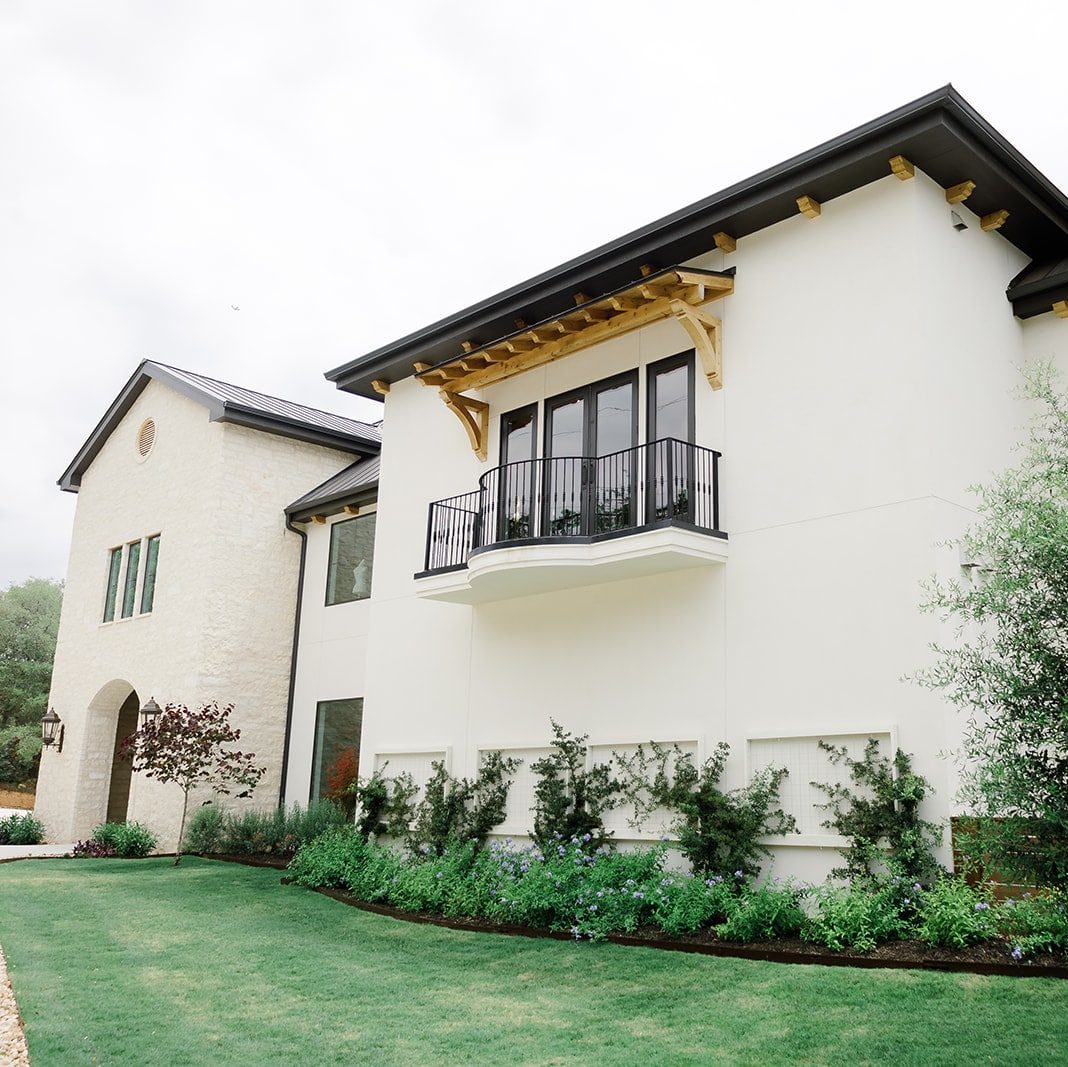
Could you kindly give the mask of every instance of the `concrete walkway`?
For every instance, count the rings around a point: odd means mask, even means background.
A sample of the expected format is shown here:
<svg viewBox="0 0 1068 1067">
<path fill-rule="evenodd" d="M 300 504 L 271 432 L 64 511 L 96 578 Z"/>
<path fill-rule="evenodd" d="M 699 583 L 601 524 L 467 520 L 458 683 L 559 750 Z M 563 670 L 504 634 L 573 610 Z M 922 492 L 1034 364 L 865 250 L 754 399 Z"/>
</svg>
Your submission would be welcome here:
<svg viewBox="0 0 1068 1067">
<path fill-rule="evenodd" d="M 74 843 L 59 843 L 55 844 L 25 845 L 0 845 L 0 860 L 24 858 L 29 857 L 60 857 L 71 853 L 74 847 Z M 0 808 L 0 820 L 12 815 L 23 815 L 32 813 L 24 810 Z"/>
</svg>

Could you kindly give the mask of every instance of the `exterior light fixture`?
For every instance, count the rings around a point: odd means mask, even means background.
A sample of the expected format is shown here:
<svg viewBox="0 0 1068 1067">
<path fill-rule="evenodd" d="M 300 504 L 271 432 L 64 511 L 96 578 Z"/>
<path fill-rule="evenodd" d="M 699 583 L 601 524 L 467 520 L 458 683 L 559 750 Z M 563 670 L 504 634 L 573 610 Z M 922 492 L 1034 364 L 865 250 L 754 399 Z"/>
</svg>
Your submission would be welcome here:
<svg viewBox="0 0 1068 1067">
<path fill-rule="evenodd" d="M 43 745 L 50 748 L 54 747 L 55 752 L 62 752 L 64 736 L 64 727 L 60 718 L 53 709 L 49 708 L 42 718 L 41 723 Z"/>
<path fill-rule="evenodd" d="M 150 698 L 140 710 L 142 721 L 142 725 L 146 727 L 153 722 L 162 714 L 162 710 L 153 698 Z"/>
</svg>

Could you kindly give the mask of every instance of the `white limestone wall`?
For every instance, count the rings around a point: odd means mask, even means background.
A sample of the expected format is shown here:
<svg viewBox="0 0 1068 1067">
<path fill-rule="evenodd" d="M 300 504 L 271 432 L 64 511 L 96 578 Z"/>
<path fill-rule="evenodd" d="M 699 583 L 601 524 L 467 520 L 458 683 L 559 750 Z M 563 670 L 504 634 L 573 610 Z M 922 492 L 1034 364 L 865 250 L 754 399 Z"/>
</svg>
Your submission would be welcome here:
<svg viewBox="0 0 1068 1067">
<path fill-rule="evenodd" d="M 310 793 L 317 706 L 320 701 L 360 698 L 365 696 L 365 671 L 372 602 L 364 600 L 326 606 L 326 593 L 331 527 L 335 522 L 349 520 L 348 514 L 332 516 L 325 524 L 306 523 L 307 546 L 300 626 L 300 633 L 286 784 L 286 804 L 308 804 Z M 375 504 L 361 507 L 361 515 L 375 512 Z"/>
<path fill-rule="evenodd" d="M 697 375 L 697 442 L 723 451 L 722 514 L 731 549 L 725 566 L 467 607 L 416 599 L 414 573 L 422 569 L 428 502 L 476 488 L 479 473 L 496 464 L 501 413 L 691 347 L 675 322 L 658 324 L 491 387 L 478 394 L 492 406 L 489 462 L 477 462 L 458 423 L 433 390 L 410 380 L 394 383 L 387 404 L 366 686 L 363 769 L 369 772 L 379 752 L 403 746 L 447 752 L 455 774 L 473 774 L 479 749 L 502 745 L 529 752 L 546 742 L 550 716 L 601 745 L 600 752 L 644 738 L 684 741 L 707 753 L 720 738 L 733 745 L 727 784 L 738 785 L 771 754 L 796 761 L 791 803 L 803 804 L 806 834 L 776 851 L 779 872 L 819 878 L 838 858 L 811 810 L 814 736 L 838 737 L 854 747 L 871 733 L 910 750 L 936 789 L 928 814 L 943 819 L 953 810 L 953 769 L 940 755 L 955 739 L 955 717 L 936 696 L 902 679 L 925 663 L 939 624 L 918 612 L 921 581 L 932 573 L 957 574 L 957 556 L 939 543 L 956 536 L 974 514 L 967 487 L 1005 463 L 1024 417 L 1012 395 L 1028 332 L 1047 340 L 1046 326 L 1020 326 L 1003 292 L 1025 258 L 998 234 L 984 234 L 966 208 L 967 231 L 954 231 L 942 189 L 919 172 L 911 183 L 888 178 L 828 204 L 814 221 L 800 215 L 741 241 L 733 255 L 709 254 L 698 265 L 738 267 L 736 293 L 713 306 L 724 321 L 724 388 L 716 393 Z M 510 815 L 509 830 L 524 822 L 519 810 Z"/>
<path fill-rule="evenodd" d="M 67 841 L 86 836 L 105 817 L 117 710 L 132 688 L 142 701 L 197 703 L 215 699 L 236 704 L 234 721 L 242 730 L 241 747 L 262 757 L 269 770 L 252 803 L 268 807 L 277 801 L 286 707 L 300 539 L 284 529 L 283 506 L 341 468 L 351 458 L 335 451 L 208 420 L 207 409 L 157 382 L 150 382 L 85 473 L 78 500 L 50 701 L 65 724 L 64 750 L 44 754 L 36 804 L 51 840 Z M 162 534 L 153 613 L 102 624 L 109 549 L 155 532 Z M 174 848 L 181 800 L 179 789 L 133 776 L 129 817 L 148 823 L 160 834 L 162 847 Z M 135 449 L 138 428 L 146 417 L 156 420 L 156 443 L 143 462 Z"/>
</svg>

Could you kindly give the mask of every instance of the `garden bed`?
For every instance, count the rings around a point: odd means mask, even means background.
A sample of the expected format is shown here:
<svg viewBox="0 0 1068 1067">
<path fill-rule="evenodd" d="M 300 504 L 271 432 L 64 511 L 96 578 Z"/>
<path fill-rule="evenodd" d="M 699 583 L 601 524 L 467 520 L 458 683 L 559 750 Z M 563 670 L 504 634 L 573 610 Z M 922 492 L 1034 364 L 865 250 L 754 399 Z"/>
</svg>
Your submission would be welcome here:
<svg viewBox="0 0 1068 1067">
<path fill-rule="evenodd" d="M 614 944 L 764 961 L 872 968 L 918 969 L 1020 977 L 1068 978 L 1068 961 L 1063 954 L 1043 954 L 1023 962 L 1012 960 L 1009 941 L 988 942 L 961 949 L 940 949 L 915 940 L 888 942 L 867 953 L 852 951 L 830 952 L 820 946 L 799 938 L 785 938 L 772 941 L 732 942 L 720 939 L 710 930 L 687 937 L 672 937 L 655 928 L 644 928 L 633 934 L 608 934 L 605 940 Z M 350 906 L 369 912 L 405 921 L 459 930 L 572 941 L 574 936 L 564 931 L 406 911 L 392 906 L 365 902 L 340 890 L 319 888 L 314 891 Z M 224 857 L 237 862 L 247 862 L 247 858 Z M 282 884 L 290 884 L 289 878 L 282 878 Z"/>
<path fill-rule="evenodd" d="M 0 783 L 0 808 L 13 809 L 32 811 L 35 804 L 35 787 L 6 783 Z"/>
</svg>

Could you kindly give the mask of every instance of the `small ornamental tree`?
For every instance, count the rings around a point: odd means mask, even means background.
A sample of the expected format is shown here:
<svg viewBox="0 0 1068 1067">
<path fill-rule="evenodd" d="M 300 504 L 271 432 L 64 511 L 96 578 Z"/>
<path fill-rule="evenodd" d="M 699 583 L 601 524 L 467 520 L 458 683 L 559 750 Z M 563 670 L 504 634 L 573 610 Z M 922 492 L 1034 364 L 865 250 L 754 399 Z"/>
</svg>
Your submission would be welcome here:
<svg viewBox="0 0 1068 1067">
<path fill-rule="evenodd" d="M 255 766 L 255 755 L 231 748 L 239 740 L 241 731 L 230 726 L 229 719 L 234 705 L 220 706 L 216 701 L 192 711 L 185 705 L 169 703 L 161 713 L 123 741 L 119 751 L 120 758 L 132 761 L 134 770 L 165 783 L 177 783 L 183 791 L 183 804 L 175 864 L 179 864 L 190 793 L 197 785 L 210 784 L 216 793 L 229 794 L 233 788 L 244 787 L 237 797 L 248 797 L 267 769 Z"/>
</svg>

